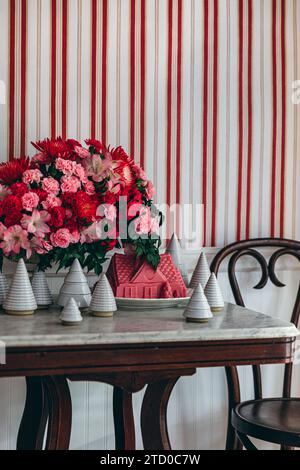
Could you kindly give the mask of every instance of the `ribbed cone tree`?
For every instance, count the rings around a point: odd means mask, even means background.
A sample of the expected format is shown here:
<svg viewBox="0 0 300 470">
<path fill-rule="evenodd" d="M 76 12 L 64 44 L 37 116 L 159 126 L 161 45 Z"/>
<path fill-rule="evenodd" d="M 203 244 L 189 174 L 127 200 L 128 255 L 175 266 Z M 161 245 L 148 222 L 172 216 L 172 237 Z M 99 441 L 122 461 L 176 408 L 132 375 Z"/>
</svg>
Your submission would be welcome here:
<svg viewBox="0 0 300 470">
<path fill-rule="evenodd" d="M 188 285 L 188 278 L 186 268 L 184 263 L 182 259 L 182 251 L 180 243 L 176 234 L 174 232 L 168 244 L 166 249 L 166 253 L 170 254 L 173 260 L 174 265 L 180 270 L 183 279 L 186 286 Z"/>
<path fill-rule="evenodd" d="M 212 311 L 217 312 L 222 310 L 224 306 L 224 302 L 222 293 L 220 288 L 219 283 L 214 273 L 212 273 L 209 279 L 205 288 L 205 294 Z"/>
<path fill-rule="evenodd" d="M 25 264 L 23 259 L 20 259 L 17 264 L 16 271 L 14 275 L 7 295 L 3 305 L 4 310 L 9 314 L 16 315 L 32 315 L 37 308 L 37 305 L 32 288 L 26 268 Z"/>
<path fill-rule="evenodd" d="M 89 307 L 91 300 L 91 292 L 86 278 L 78 259 L 75 259 L 68 273 L 60 290 L 58 299 L 57 304 L 64 307 L 67 303 L 71 296 L 73 297 L 77 304 L 79 308 L 85 308 Z"/>
<path fill-rule="evenodd" d="M 212 318 L 213 316 L 211 312 L 210 307 L 206 298 L 202 287 L 200 283 L 195 289 L 191 298 L 183 314 L 187 321 L 200 322 L 205 322 Z"/>
<path fill-rule="evenodd" d="M 61 314 L 60 319 L 63 325 L 75 325 L 79 324 L 82 320 L 82 316 L 77 304 L 75 300 L 71 297 L 68 301 Z"/>
<path fill-rule="evenodd" d="M 95 287 L 92 297 L 90 308 L 91 313 L 95 316 L 106 317 L 112 316 L 117 309 L 115 298 L 109 282 L 105 274 L 102 274 L 99 279 Z"/>
<path fill-rule="evenodd" d="M 52 296 L 51 293 L 46 277 L 45 273 L 41 271 L 35 271 L 31 282 L 33 291 L 38 307 L 43 308 L 50 306 L 53 302 Z"/>
<path fill-rule="evenodd" d="M 201 285 L 204 290 L 207 283 L 211 273 L 210 270 L 205 253 L 203 252 L 202 251 L 199 258 L 193 273 L 189 286 L 191 288 L 196 288 L 200 282 Z"/>
</svg>

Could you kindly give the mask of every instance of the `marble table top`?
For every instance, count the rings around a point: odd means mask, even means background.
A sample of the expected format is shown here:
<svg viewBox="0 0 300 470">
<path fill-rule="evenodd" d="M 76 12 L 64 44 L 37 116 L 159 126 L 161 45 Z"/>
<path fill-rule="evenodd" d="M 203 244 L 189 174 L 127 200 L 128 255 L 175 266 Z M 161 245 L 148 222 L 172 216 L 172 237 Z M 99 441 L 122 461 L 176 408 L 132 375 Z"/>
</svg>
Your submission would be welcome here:
<svg viewBox="0 0 300 470">
<path fill-rule="evenodd" d="M 33 316 L 25 317 L 8 316 L 4 312 L 0 312 L 0 340 L 5 342 L 7 347 L 62 346 L 69 346 L 142 343 L 229 340 L 235 339 L 239 340 L 267 338 L 283 338 L 294 337 L 300 334 L 296 327 L 290 323 L 279 320 L 254 311 L 231 304 L 226 304 L 224 310 L 207 323 L 187 323 L 183 317 L 183 309 L 177 308 L 172 308 L 157 310 L 145 310 L 133 311 L 120 310 L 111 318 L 99 318 L 90 316 L 86 312 L 81 324 L 77 326 L 62 326 L 59 321 L 60 312 L 58 308 L 37 311 Z"/>
</svg>

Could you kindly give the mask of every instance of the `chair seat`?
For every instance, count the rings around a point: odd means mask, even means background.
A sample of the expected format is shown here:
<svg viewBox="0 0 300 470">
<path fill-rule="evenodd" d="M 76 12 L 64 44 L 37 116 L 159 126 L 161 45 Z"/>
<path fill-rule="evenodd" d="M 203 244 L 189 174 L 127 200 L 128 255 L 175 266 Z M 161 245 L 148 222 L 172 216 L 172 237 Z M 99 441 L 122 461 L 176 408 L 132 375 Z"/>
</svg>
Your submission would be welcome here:
<svg viewBox="0 0 300 470">
<path fill-rule="evenodd" d="M 296 447 L 300 447 L 300 399 L 296 398 L 273 398 L 271 399 L 265 399 L 243 402 L 234 409 L 232 415 L 232 426 L 240 433 L 270 442 Z"/>
</svg>

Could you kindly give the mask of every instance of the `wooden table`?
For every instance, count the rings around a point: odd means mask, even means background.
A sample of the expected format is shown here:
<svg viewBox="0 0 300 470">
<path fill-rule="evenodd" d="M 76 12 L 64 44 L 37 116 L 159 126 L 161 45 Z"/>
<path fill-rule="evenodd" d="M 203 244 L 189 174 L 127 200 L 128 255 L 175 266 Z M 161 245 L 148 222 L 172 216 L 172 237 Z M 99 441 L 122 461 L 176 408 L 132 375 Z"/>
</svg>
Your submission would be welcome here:
<svg viewBox="0 0 300 470">
<path fill-rule="evenodd" d="M 141 425 L 144 448 L 148 450 L 170 449 L 166 418 L 167 406 L 173 388 L 180 377 L 194 374 L 197 368 L 206 367 L 256 364 L 287 363 L 292 361 L 294 345 L 298 330 L 291 324 L 227 303 L 224 311 L 205 324 L 186 323 L 179 308 L 154 311 L 119 311 L 111 320 L 86 316 L 79 327 L 62 327 L 58 321 L 59 311 L 55 309 L 48 311 L 40 311 L 31 317 L 14 317 L 0 314 L 0 340 L 6 343 L 7 351 L 6 364 L 0 366 L 0 377 L 26 376 L 27 386 L 27 398 L 17 440 L 17 449 L 41 449 L 47 421 L 49 417 L 46 444 L 46 449 L 67 449 L 69 445 L 72 417 L 72 408 L 68 382 L 85 380 L 104 382 L 114 386 L 113 407 L 116 442 L 116 449 L 135 449 L 135 432 L 132 405 L 132 394 L 147 386 L 141 410 Z"/>
</svg>

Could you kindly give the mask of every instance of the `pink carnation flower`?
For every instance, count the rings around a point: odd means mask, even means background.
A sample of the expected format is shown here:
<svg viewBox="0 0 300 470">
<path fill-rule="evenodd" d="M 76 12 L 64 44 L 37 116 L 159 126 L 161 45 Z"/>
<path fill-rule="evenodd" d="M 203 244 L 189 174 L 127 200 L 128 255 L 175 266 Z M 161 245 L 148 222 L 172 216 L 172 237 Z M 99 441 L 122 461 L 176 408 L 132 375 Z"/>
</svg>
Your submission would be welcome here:
<svg viewBox="0 0 300 470">
<path fill-rule="evenodd" d="M 15 254 L 19 254 L 21 249 L 26 250 L 26 255 L 28 259 L 31 256 L 32 252 L 31 250 L 27 231 L 23 229 L 20 225 L 15 225 L 8 228 L 4 233 L 3 237 L 3 241 L 0 245 L 3 251 L 6 256 L 10 255 L 11 253 Z"/>
<path fill-rule="evenodd" d="M 70 232 L 67 228 L 62 228 L 51 234 L 50 239 L 53 246 L 63 248 L 68 248 L 71 242 L 72 243 L 73 242 L 73 238 Z"/>
<path fill-rule="evenodd" d="M 75 146 L 74 149 L 76 153 L 80 158 L 84 159 L 90 157 L 90 154 L 88 150 L 84 148 L 79 146 Z"/>
<path fill-rule="evenodd" d="M 25 210 L 30 212 L 38 206 L 39 202 L 39 197 L 36 193 L 30 192 L 26 193 L 25 193 L 22 198 L 22 203 L 23 207 Z"/>
<path fill-rule="evenodd" d="M 43 179 L 42 186 L 44 190 L 45 191 L 54 195 L 57 195 L 59 192 L 59 183 L 54 178 L 50 177 Z"/>
<path fill-rule="evenodd" d="M 34 233 L 36 237 L 44 238 L 45 234 L 50 232 L 50 229 L 46 222 L 48 222 L 51 217 L 49 213 L 45 211 L 34 210 L 31 215 L 24 215 L 21 221 L 22 226 L 30 233 Z"/>
<path fill-rule="evenodd" d="M 62 202 L 60 198 L 52 194 L 49 194 L 46 199 L 46 200 L 42 202 L 42 204 L 45 210 L 48 210 L 54 207 L 61 206 L 62 204 Z"/>
<path fill-rule="evenodd" d="M 139 166 L 134 164 L 132 167 L 132 168 L 135 173 L 137 177 L 138 178 L 143 180 L 147 180 L 147 177 L 145 171 Z"/>
<path fill-rule="evenodd" d="M 63 159 L 61 158 L 57 158 L 55 165 L 58 170 L 64 173 L 64 175 L 69 176 L 73 175 L 76 164 L 76 163 L 70 160 Z"/>
<path fill-rule="evenodd" d="M 85 170 L 81 164 L 75 164 L 74 171 L 74 175 L 78 177 L 82 182 L 86 182 L 87 178 Z"/>
<path fill-rule="evenodd" d="M 151 181 L 148 181 L 148 183 L 146 189 L 147 197 L 152 200 L 155 195 L 155 188 Z"/>
<path fill-rule="evenodd" d="M 43 176 L 40 170 L 38 169 L 33 169 L 31 170 L 26 170 L 23 175 L 22 179 L 25 184 L 30 184 L 35 182 L 36 183 L 40 183 L 42 176 Z"/>
<path fill-rule="evenodd" d="M 80 232 L 76 229 L 75 229 L 71 231 L 72 241 L 74 243 L 78 243 L 80 240 Z"/>
<path fill-rule="evenodd" d="M 62 192 L 66 192 L 73 193 L 77 192 L 81 185 L 81 181 L 77 178 L 72 176 L 66 177 L 68 176 L 64 176 L 61 180 L 62 181 L 61 188 Z"/>
<path fill-rule="evenodd" d="M 84 185 L 84 188 L 86 192 L 88 195 L 92 195 L 95 194 L 95 187 L 92 181 L 89 180 L 88 179 Z"/>
</svg>

